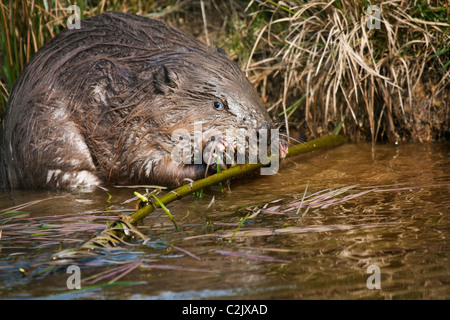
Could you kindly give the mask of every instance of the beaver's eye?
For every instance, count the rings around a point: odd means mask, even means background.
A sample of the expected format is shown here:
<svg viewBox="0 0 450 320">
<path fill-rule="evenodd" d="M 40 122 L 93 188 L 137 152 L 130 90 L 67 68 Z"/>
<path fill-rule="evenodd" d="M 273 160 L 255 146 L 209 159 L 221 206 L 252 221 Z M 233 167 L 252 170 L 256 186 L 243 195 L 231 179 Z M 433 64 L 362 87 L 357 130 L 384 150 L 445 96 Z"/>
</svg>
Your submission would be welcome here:
<svg viewBox="0 0 450 320">
<path fill-rule="evenodd" d="M 213 104 L 214 109 L 217 110 L 222 110 L 224 107 L 222 103 L 218 101 L 215 101 Z"/>
</svg>

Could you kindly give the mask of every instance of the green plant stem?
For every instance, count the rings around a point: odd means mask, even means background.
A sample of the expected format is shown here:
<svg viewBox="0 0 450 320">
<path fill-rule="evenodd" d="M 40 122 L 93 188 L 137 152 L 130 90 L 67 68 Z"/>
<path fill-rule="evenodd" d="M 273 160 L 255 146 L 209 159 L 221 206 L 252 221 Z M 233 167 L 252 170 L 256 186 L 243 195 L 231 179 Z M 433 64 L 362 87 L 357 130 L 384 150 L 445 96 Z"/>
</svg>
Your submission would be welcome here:
<svg viewBox="0 0 450 320">
<path fill-rule="evenodd" d="M 183 186 L 176 189 L 160 197 L 159 200 L 166 205 L 169 203 L 202 189 L 219 183 L 229 179 L 261 168 L 264 164 L 258 163 L 254 164 L 238 165 L 205 178 Z M 314 151 L 315 150 L 327 147 L 335 147 L 343 144 L 347 141 L 345 137 L 336 135 L 332 135 L 323 138 L 319 138 L 306 143 L 291 146 L 286 157 L 290 157 Z M 145 206 L 132 215 L 130 219 L 130 223 L 135 224 L 137 223 L 153 212 L 155 207 L 159 207 L 159 203 L 155 203 L 154 206 Z M 271 156 L 271 160 L 275 157 L 280 157 L 276 154 Z"/>
<path fill-rule="evenodd" d="M 150 205 L 146 205 L 130 216 L 119 218 L 116 222 L 111 224 L 111 228 L 105 230 L 101 233 L 81 246 L 83 248 L 91 249 L 97 247 L 105 247 L 118 245 L 119 241 L 111 238 L 111 235 L 117 238 L 121 238 L 122 236 L 118 227 L 121 223 L 129 224 L 135 226 L 142 220 L 153 212 L 156 208 L 161 207 L 192 193 L 205 188 L 219 183 L 240 175 L 251 172 L 264 166 L 258 162 L 257 164 L 252 164 L 238 165 L 205 178 L 185 185 L 169 192 L 161 197 Z M 335 147 L 344 144 L 347 140 L 344 136 L 331 135 L 326 137 L 313 140 L 309 142 L 296 145 L 289 148 L 286 157 L 291 157 L 323 148 L 328 147 Z M 269 157 L 272 162 L 274 157 L 279 157 L 279 154 L 274 154 Z"/>
<path fill-rule="evenodd" d="M 165 206 L 164 203 L 153 194 L 151 194 L 154 199 L 155 199 L 158 204 L 166 213 L 170 219 L 173 223 L 177 231 L 179 231 L 180 230 L 176 222 L 176 221 L 173 216 L 170 212 Z"/>
<path fill-rule="evenodd" d="M 240 229 L 250 215 L 250 213 L 248 213 L 243 219 L 242 218 L 240 223 L 228 241 L 228 243 L 232 243 L 232 240 L 236 234 Z"/>
</svg>

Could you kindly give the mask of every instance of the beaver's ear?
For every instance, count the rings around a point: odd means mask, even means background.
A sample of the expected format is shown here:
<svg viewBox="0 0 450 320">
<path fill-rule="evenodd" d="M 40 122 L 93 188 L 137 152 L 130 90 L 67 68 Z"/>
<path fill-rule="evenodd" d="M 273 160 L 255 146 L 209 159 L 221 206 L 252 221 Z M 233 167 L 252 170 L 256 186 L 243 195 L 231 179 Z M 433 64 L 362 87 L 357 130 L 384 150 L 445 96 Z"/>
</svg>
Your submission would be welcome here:
<svg viewBox="0 0 450 320">
<path fill-rule="evenodd" d="M 172 90 L 170 89 L 175 89 L 177 86 L 177 82 L 178 78 L 176 74 L 169 68 L 165 66 L 163 66 L 158 69 L 155 76 L 154 83 L 155 88 L 158 93 L 167 94 Z"/>
</svg>

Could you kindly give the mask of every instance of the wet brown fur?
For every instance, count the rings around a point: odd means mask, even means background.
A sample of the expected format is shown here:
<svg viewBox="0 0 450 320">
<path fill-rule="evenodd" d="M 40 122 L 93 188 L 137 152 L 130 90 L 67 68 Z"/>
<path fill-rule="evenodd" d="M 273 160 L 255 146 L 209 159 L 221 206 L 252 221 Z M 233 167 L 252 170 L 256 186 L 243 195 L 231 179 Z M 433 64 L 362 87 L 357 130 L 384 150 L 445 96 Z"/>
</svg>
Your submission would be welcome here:
<svg viewBox="0 0 450 320">
<path fill-rule="evenodd" d="M 109 12 L 81 22 L 81 29 L 65 30 L 43 47 L 30 61 L 16 82 L 9 99 L 2 132 L 0 168 L 0 187 L 19 188 L 64 188 L 72 185 L 68 177 L 81 171 L 89 172 L 103 182 L 122 183 L 154 183 L 171 186 L 179 185 L 185 177 L 195 179 L 204 175 L 204 166 L 192 165 L 176 165 L 169 160 L 173 144 L 170 135 L 177 129 L 192 129 L 193 121 L 205 121 L 204 127 L 225 130 L 232 128 L 271 128 L 271 122 L 254 89 L 236 65 L 226 55 L 159 21 L 119 12 Z M 213 109 L 214 100 L 221 102 L 228 107 L 220 111 Z M 151 166 L 153 170 L 147 175 L 145 171 Z M 82 148 L 85 143 L 88 152 Z"/>
</svg>

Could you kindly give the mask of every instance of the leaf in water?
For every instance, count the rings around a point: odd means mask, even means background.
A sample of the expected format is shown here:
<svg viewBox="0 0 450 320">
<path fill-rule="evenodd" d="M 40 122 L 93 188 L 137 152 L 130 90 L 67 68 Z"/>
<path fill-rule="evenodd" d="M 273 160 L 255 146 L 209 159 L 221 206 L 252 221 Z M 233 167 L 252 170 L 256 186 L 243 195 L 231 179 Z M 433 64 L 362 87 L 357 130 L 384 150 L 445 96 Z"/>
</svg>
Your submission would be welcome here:
<svg viewBox="0 0 450 320">
<path fill-rule="evenodd" d="M 64 198 L 64 196 L 54 196 L 56 197 L 51 197 L 43 199 L 33 201 L 26 203 L 13 207 L 12 207 L 6 209 L 0 210 L 0 213 L 2 213 L 10 211 L 17 211 L 22 209 L 33 205 L 39 203 L 43 201 L 59 198 Z"/>
<path fill-rule="evenodd" d="M 186 254 L 190 256 L 195 259 L 200 260 L 202 260 L 198 256 L 186 250 L 176 246 L 173 246 L 171 247 Z"/>
<path fill-rule="evenodd" d="M 153 268 L 157 269 L 174 270 L 186 271 L 197 272 L 216 273 L 217 271 L 209 269 L 188 268 L 186 268 L 181 266 L 165 265 L 152 264 L 150 265 L 142 265 L 142 268 L 147 268 L 151 269 Z"/>
<path fill-rule="evenodd" d="M 113 283 L 140 266 L 142 263 L 142 261 L 137 261 L 135 262 L 129 263 L 124 266 L 116 267 L 118 268 L 109 269 L 105 271 L 85 279 L 84 278 L 84 282 L 89 283 L 95 283 L 99 281 L 116 275 L 120 274 L 108 282 L 109 283 Z"/>
<path fill-rule="evenodd" d="M 291 262 L 290 260 L 286 260 L 274 258 L 269 256 L 263 255 L 250 254 L 248 253 L 231 251 L 223 250 L 215 250 L 215 252 L 225 255 L 226 255 L 245 258 L 253 260 L 260 260 L 272 262 L 277 262 L 286 263 Z"/>
<path fill-rule="evenodd" d="M 323 225 L 313 226 L 293 227 L 289 227 L 277 229 L 263 228 L 240 231 L 235 234 L 236 237 L 247 237 L 270 236 L 288 234 L 310 233 L 321 232 L 325 232 L 337 230 L 348 230 L 360 228 L 382 227 L 388 225 L 397 224 L 399 223 L 378 223 L 376 224 L 352 225 Z M 188 237 L 183 240 L 189 240 L 199 238 L 211 237 L 224 238 L 228 238 L 232 236 L 234 232 L 231 231 L 227 232 L 222 232 L 211 234 L 200 235 Z"/>
<path fill-rule="evenodd" d="M 86 294 L 92 291 L 103 288 L 122 286 L 131 286 L 142 285 L 146 285 L 149 283 L 146 281 L 124 281 L 122 282 L 107 283 L 96 285 L 90 286 L 75 290 L 73 290 L 59 294 L 47 297 L 45 299 L 49 300 L 53 300 L 53 299 L 57 300 L 68 299 L 73 299 L 80 295 Z"/>
<path fill-rule="evenodd" d="M 288 213 L 279 211 L 271 210 L 270 209 L 273 209 L 271 208 L 269 209 L 265 209 L 261 209 L 261 212 L 266 214 L 283 215 L 288 215 Z"/>
</svg>

